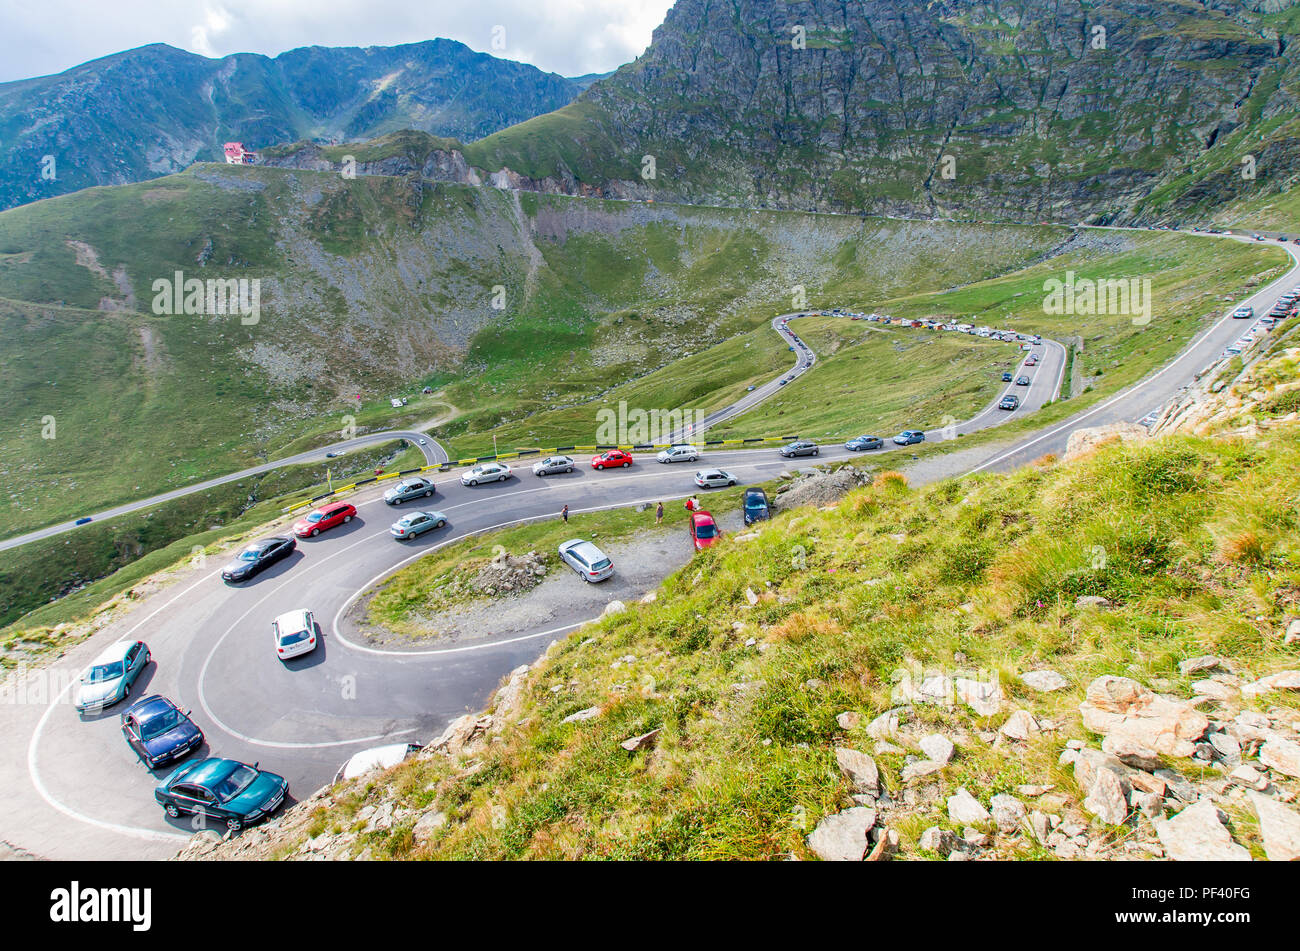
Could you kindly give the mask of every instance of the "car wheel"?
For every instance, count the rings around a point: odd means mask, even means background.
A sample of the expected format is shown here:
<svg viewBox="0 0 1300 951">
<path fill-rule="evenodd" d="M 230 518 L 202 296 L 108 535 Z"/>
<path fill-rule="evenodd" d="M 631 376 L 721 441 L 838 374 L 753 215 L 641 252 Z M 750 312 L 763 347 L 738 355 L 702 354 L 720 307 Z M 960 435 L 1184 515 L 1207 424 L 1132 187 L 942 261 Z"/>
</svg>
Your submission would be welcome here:
<svg viewBox="0 0 1300 951">
<path fill-rule="evenodd" d="M 238 832 L 242 826 L 242 824 L 240 820 L 236 818 L 229 818 L 226 823 L 227 827 L 231 832 Z"/>
<path fill-rule="evenodd" d="M 174 819 L 180 817 L 180 811 L 177 806 L 169 802 L 165 807 L 165 812 L 167 816 Z"/>
<path fill-rule="evenodd" d="M 598 464 L 595 468 L 599 471 L 603 471 L 604 467 L 604 466 Z"/>
<path fill-rule="evenodd" d="M 819 453 L 819 450 L 813 450 L 811 454 L 816 457 Z"/>
<path fill-rule="evenodd" d="M 314 527 L 310 534 L 313 538 L 319 535 L 319 529 Z"/>
<path fill-rule="evenodd" d="M 430 497 L 431 497 L 433 493 L 433 490 L 429 490 L 424 493 L 425 498 Z"/>
<path fill-rule="evenodd" d="M 436 528 L 440 528 L 444 527 L 446 523 L 445 520 L 441 520 L 436 523 Z"/>
<path fill-rule="evenodd" d="M 470 486 L 477 486 L 478 482 L 476 479 L 472 479 L 469 483 Z"/>
<path fill-rule="evenodd" d="M 624 462 L 623 464 L 622 462 L 622 467 L 626 468 L 630 466 L 631 462 Z"/>
<path fill-rule="evenodd" d="M 729 480 L 727 483 L 728 487 L 734 486 L 736 484 L 734 480 Z"/>
<path fill-rule="evenodd" d="M 352 520 L 352 516 L 348 515 L 343 519 L 344 523 L 348 523 Z"/>
<path fill-rule="evenodd" d="M 574 470 L 572 466 L 570 466 L 564 471 L 567 473 L 572 473 Z"/>
</svg>

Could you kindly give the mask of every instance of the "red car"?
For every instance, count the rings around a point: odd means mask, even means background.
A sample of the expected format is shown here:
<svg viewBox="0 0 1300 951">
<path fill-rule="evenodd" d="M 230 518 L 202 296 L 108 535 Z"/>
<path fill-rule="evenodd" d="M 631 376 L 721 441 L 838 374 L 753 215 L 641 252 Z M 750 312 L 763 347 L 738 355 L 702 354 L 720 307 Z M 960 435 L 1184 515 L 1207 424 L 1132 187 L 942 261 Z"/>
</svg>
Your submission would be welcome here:
<svg viewBox="0 0 1300 951">
<path fill-rule="evenodd" d="M 633 463 L 633 456 L 621 450 L 609 450 L 593 457 L 591 461 L 592 467 L 598 470 L 616 467 L 630 467 Z"/>
<path fill-rule="evenodd" d="M 345 502 L 335 502 L 320 507 L 295 523 L 293 530 L 298 537 L 316 536 L 322 531 L 350 521 L 357 513 L 355 506 Z"/>
<path fill-rule="evenodd" d="M 713 517 L 708 511 L 698 511 L 692 513 L 690 517 L 690 533 L 695 551 L 703 550 L 715 543 L 722 534 Z"/>
</svg>

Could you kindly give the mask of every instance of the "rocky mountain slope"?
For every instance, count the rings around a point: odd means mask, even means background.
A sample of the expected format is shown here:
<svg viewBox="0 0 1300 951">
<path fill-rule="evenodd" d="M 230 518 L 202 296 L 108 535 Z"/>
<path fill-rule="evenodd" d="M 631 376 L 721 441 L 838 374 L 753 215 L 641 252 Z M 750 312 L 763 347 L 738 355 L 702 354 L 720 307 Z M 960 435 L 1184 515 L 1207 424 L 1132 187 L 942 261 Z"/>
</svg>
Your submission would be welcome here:
<svg viewBox="0 0 1300 951">
<path fill-rule="evenodd" d="M 0 84 L 0 209 L 90 186 L 138 181 L 181 170 L 196 161 L 221 160 L 223 142 L 237 139 L 251 149 L 297 140 L 360 141 L 404 128 L 470 141 L 566 104 L 585 86 L 523 64 L 478 53 L 455 41 L 438 39 L 394 47 L 295 49 L 274 57 L 241 53 L 214 60 L 157 43 L 86 63 L 56 75 Z"/>
<path fill-rule="evenodd" d="M 551 646 L 536 664 L 512 671 L 486 711 L 458 718 L 420 754 L 399 767 L 321 790 L 267 825 L 234 838 L 199 832 L 180 856 L 188 859 L 583 858 L 1057 859 L 1292 860 L 1300 857 L 1300 609 L 1296 541 L 1300 461 L 1296 341 L 1273 338 L 1272 351 L 1245 368 L 1224 365 L 1218 392 L 1187 397 L 1207 407 L 1162 434 L 1080 433 L 1064 459 L 1045 458 L 1021 471 L 911 489 L 899 472 L 877 472 L 866 487 L 859 476 L 802 476 L 786 498 L 816 500 L 815 506 L 780 505 L 778 518 L 703 552 L 637 605 L 611 604 L 602 618 Z"/>
<path fill-rule="evenodd" d="M 1298 11 L 1289 1 L 1264 5 L 1236 0 L 1126 0 L 1100 7 L 1071 1 L 869 0 L 865 3 L 678 0 L 643 57 L 594 85 L 573 103 L 461 149 L 425 150 L 434 177 L 574 194 L 905 215 L 1108 221 L 1177 220 L 1287 189 L 1297 176 L 1296 63 L 1289 39 Z"/>
</svg>

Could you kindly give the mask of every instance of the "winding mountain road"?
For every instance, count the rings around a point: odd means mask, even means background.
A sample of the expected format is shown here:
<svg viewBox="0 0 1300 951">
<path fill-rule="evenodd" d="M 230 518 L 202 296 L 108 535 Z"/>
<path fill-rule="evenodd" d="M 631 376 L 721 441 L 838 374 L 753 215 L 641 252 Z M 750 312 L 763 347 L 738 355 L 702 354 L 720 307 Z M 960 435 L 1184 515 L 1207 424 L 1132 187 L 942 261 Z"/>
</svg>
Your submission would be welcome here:
<svg viewBox="0 0 1300 951">
<path fill-rule="evenodd" d="M 0 705 L 0 778 L 8 806 L 0 818 L 0 840 L 46 858 L 166 858 L 183 844 L 191 829 L 186 820 L 167 821 L 151 792 L 167 768 L 154 775 L 138 761 L 118 732 L 119 705 L 99 716 L 79 717 L 70 702 L 72 679 L 108 642 L 136 637 L 148 641 L 154 658 L 131 694 L 164 693 L 192 711 L 208 740 L 198 755 L 220 755 L 262 764 L 289 778 L 291 794 L 304 797 L 330 780 L 340 763 L 360 748 L 403 739 L 429 741 L 455 716 L 483 707 L 502 677 L 587 619 L 579 607 L 536 618 L 529 629 L 423 649 L 389 649 L 356 642 L 341 621 L 357 596 L 403 565 L 440 546 L 520 520 L 553 518 L 564 503 L 575 513 L 683 497 L 697 491 L 690 476 L 695 467 L 648 465 L 644 456 L 633 468 L 601 473 L 588 468 L 540 480 L 524 467 L 509 482 L 465 488 L 454 476 L 441 481 L 431 505 L 449 515 L 449 526 L 410 543 L 395 542 L 387 531 L 396 514 L 380 498 L 381 485 L 352 496 L 360 517 L 317 538 L 302 540 L 293 556 L 243 586 L 225 585 L 214 566 L 192 568 L 45 669 L 28 672 L 23 701 Z M 1189 382 L 1242 328 L 1225 317 L 1193 341 L 1171 364 L 1119 395 L 1004 448 L 988 445 L 972 471 L 1008 469 L 1048 451 L 1059 451 L 1072 429 L 1120 418 L 1136 420 Z M 1015 413 L 990 408 L 932 434 L 935 439 L 976 431 L 1034 409 L 1056 396 L 1064 366 L 1064 350 L 1045 341 L 1032 387 L 1016 387 L 1025 400 Z M 270 622 L 278 613 L 310 607 L 321 624 L 321 645 L 314 653 L 282 664 L 271 647 Z M 706 463 L 727 468 L 745 484 L 769 480 L 793 464 L 771 449 L 708 451 Z M 1251 299 L 1261 309 L 1300 279 L 1298 266 Z M 853 456 L 841 447 L 826 446 L 818 462 Z M 581 590 L 584 582 L 568 573 L 559 581 Z"/>
</svg>

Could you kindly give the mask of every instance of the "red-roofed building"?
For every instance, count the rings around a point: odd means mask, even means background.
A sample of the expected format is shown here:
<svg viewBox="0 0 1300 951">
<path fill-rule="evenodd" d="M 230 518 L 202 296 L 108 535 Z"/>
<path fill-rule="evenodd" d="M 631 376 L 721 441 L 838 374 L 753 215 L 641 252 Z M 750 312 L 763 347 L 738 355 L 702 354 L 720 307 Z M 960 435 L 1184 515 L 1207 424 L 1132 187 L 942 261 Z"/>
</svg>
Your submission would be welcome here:
<svg viewBox="0 0 1300 951">
<path fill-rule="evenodd" d="M 256 160 L 256 153 L 245 149 L 242 142 L 227 142 L 224 146 L 225 159 L 228 164 L 236 164 L 245 165 L 254 164 Z"/>
</svg>

